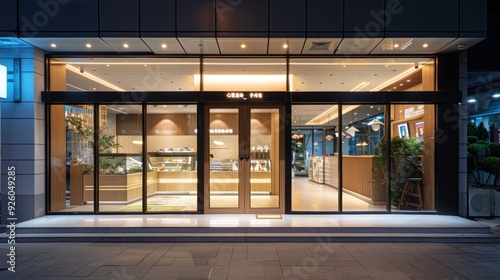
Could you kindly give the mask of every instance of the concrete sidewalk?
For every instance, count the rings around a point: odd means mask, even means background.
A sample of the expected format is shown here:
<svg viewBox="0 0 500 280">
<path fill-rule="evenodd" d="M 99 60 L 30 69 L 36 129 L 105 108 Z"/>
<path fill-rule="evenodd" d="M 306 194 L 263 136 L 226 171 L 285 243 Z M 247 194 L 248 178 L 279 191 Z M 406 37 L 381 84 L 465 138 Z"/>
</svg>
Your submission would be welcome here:
<svg viewBox="0 0 500 280">
<path fill-rule="evenodd" d="M 7 271 L 8 265 L 5 259 L 8 252 L 6 243 L 1 245 L 1 279 L 28 279 L 37 280 L 78 279 L 122 280 L 151 279 L 274 279 L 395 279 L 399 280 L 412 279 L 500 279 L 500 244 L 472 244 L 456 243 L 450 244 L 430 243 L 330 243 L 319 240 L 313 243 L 41 243 L 16 245 L 16 263 L 15 272 Z"/>
</svg>

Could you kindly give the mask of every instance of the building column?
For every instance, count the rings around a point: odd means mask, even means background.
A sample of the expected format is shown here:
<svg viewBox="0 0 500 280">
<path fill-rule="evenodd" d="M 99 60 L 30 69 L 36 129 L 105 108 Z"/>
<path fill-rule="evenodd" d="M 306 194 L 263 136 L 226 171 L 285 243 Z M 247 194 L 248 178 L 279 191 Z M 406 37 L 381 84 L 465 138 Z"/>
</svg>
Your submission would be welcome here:
<svg viewBox="0 0 500 280">
<path fill-rule="evenodd" d="M 459 89 L 462 93 L 462 100 L 459 109 L 459 180 L 459 216 L 467 217 L 467 210 L 468 206 L 467 195 L 467 124 L 468 120 L 467 103 L 468 86 L 467 75 L 467 50 L 459 54 Z"/>
<path fill-rule="evenodd" d="M 41 93 L 44 89 L 44 54 L 31 47 L 20 47 L 11 49 L 3 49 L 0 58 L 0 63 L 7 65 L 9 75 L 7 99 L 1 101 L 1 211 L 2 215 L 1 224 L 6 224 L 9 216 L 8 208 L 8 167 L 15 166 L 15 216 L 18 223 L 44 215 L 46 202 L 45 185 L 45 108 L 41 100 Z M 16 101 L 14 95 L 18 96 Z"/>
</svg>

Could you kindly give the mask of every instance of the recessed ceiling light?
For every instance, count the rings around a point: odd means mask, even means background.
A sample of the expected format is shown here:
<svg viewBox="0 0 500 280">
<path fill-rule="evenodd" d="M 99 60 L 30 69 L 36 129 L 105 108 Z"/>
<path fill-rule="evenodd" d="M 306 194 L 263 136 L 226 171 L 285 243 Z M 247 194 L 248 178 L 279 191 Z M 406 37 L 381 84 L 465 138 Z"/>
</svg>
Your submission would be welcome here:
<svg viewBox="0 0 500 280">
<path fill-rule="evenodd" d="M 374 108 L 374 106 L 370 106 L 370 108 Z"/>
<path fill-rule="evenodd" d="M 398 45 L 397 43 L 393 45 L 395 47 L 393 48 L 398 48 L 399 47 L 399 43 Z"/>
<path fill-rule="evenodd" d="M 470 103 L 475 103 L 477 100 L 475 98 L 471 98 L 470 100 L 469 98 L 467 102 Z"/>
<path fill-rule="evenodd" d="M 144 64 L 145 67 L 147 67 L 147 64 Z"/>
<path fill-rule="evenodd" d="M 500 98 L 500 93 L 496 93 L 491 96 L 494 98 Z"/>
<path fill-rule="evenodd" d="M 246 46 L 245 44 L 241 44 L 241 46 L 239 46 L 243 49 L 247 47 Z"/>
<path fill-rule="evenodd" d="M 394 86 L 393 89 L 396 89 L 398 87 Z"/>
<path fill-rule="evenodd" d="M 91 48 L 93 46 L 89 43 L 87 43 L 86 46 L 87 48 Z"/>
<path fill-rule="evenodd" d="M 124 48 L 128 48 L 130 46 L 126 43 L 124 44 L 123 45 Z"/>
<path fill-rule="evenodd" d="M 288 47 L 287 43 L 286 45 L 285 43 L 283 46 L 284 49 L 287 49 Z"/>
<path fill-rule="evenodd" d="M 58 46 L 54 43 L 53 42 L 50 46 L 53 48 L 56 48 Z"/>
<path fill-rule="evenodd" d="M 111 65 L 108 64 L 105 66 L 109 67 Z"/>
<path fill-rule="evenodd" d="M 167 45 L 166 44 L 162 44 L 161 47 L 165 49 L 166 47 L 167 49 Z"/>
<path fill-rule="evenodd" d="M 412 80 L 408 79 L 405 81 L 409 82 Z"/>
<path fill-rule="evenodd" d="M 95 91 L 96 89 L 94 86 L 93 90 Z"/>
<path fill-rule="evenodd" d="M 427 48 L 428 46 L 429 45 L 425 43 L 424 45 L 423 43 L 423 48 Z"/>
<path fill-rule="evenodd" d="M 402 82 L 400 85 L 401 86 L 403 86 Z"/>
</svg>

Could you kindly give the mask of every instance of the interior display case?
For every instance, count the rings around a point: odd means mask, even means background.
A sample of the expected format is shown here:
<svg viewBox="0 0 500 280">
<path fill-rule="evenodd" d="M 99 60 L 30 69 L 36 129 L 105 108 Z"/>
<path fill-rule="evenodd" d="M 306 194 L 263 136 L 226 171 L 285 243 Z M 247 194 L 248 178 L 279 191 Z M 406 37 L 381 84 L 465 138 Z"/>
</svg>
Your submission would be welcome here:
<svg viewBox="0 0 500 280">
<path fill-rule="evenodd" d="M 238 171 L 238 162 L 237 160 L 229 159 L 213 159 L 211 160 L 210 161 L 210 171 Z"/>
<path fill-rule="evenodd" d="M 316 156 L 308 158 L 310 159 L 309 168 L 309 172 L 313 173 L 309 175 L 309 179 L 317 183 L 321 183 L 322 185 L 325 181 L 324 170 L 324 157 L 322 156 Z"/>
<path fill-rule="evenodd" d="M 99 154 L 99 175 L 122 175 L 140 172 L 142 171 L 142 155 L 140 154 L 112 153 L 114 154 Z M 152 164 L 148 163 L 148 170 L 151 170 L 151 165 Z"/>
<path fill-rule="evenodd" d="M 152 169 L 157 172 L 157 194 L 170 194 L 174 193 L 183 194 L 192 194 L 196 193 L 197 187 L 197 153 L 192 151 L 164 151 L 160 152 L 147 153 L 151 162 Z"/>
<path fill-rule="evenodd" d="M 121 203 L 126 204 L 141 199 L 142 195 L 141 187 L 142 185 L 142 173 L 143 169 L 142 154 L 126 153 L 108 153 L 99 155 L 99 196 L 101 204 L 114 203 Z M 94 177 L 93 172 L 88 172 L 83 174 L 84 198 L 84 202 L 91 202 L 94 198 Z M 147 172 L 147 193 L 151 194 L 155 193 L 157 188 L 156 177 L 156 172 Z M 151 164 L 148 159 L 147 168 L 148 171 L 152 171 Z"/>
<path fill-rule="evenodd" d="M 158 171 L 174 172 L 179 171 L 196 171 L 196 152 L 189 152 L 175 151 L 170 152 L 157 152 L 148 154 L 150 159 L 153 170 Z"/>
</svg>

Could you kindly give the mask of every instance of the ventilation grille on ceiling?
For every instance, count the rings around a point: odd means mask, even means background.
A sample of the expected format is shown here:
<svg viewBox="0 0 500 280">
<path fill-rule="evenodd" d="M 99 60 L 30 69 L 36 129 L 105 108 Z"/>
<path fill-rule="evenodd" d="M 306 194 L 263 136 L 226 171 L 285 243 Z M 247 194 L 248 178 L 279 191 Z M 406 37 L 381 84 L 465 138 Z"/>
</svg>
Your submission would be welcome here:
<svg viewBox="0 0 500 280">
<path fill-rule="evenodd" d="M 312 42 L 309 48 L 310 51 L 328 51 L 332 42 Z"/>
</svg>

